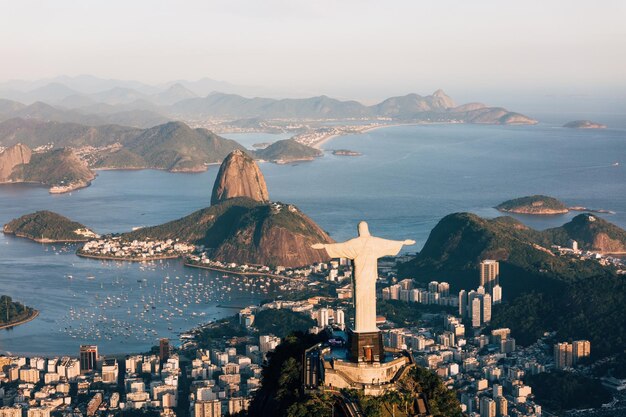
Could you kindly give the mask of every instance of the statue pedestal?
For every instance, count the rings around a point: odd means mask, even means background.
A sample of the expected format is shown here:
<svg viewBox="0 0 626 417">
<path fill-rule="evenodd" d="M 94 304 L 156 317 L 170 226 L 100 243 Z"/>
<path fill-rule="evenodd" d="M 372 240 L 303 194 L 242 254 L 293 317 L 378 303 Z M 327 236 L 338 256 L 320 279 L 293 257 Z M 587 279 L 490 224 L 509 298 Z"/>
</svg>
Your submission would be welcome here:
<svg viewBox="0 0 626 417">
<path fill-rule="evenodd" d="M 348 332 L 349 357 L 350 361 L 360 363 L 364 362 L 367 363 L 379 362 L 383 359 L 384 351 L 381 331 L 371 332 L 355 332 L 350 329 Z"/>
</svg>

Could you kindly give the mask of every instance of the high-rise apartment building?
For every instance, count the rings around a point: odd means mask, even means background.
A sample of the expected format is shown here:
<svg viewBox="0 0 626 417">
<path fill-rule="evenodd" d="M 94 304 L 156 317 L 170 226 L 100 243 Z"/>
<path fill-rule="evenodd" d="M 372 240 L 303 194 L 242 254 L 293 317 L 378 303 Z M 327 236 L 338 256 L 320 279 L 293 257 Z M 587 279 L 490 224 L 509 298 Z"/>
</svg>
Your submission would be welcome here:
<svg viewBox="0 0 626 417">
<path fill-rule="evenodd" d="M 499 396 L 494 400 L 496 403 L 496 413 L 497 417 L 501 417 L 508 416 L 508 401 L 503 396 Z"/>
<path fill-rule="evenodd" d="M 491 322 L 492 299 L 492 298 L 489 294 L 485 294 L 482 298 L 482 316 L 481 318 L 482 324 L 487 324 Z"/>
<path fill-rule="evenodd" d="M 211 400 L 207 401 L 196 401 L 194 405 L 194 413 L 193 417 L 221 417 L 221 404 L 220 400 Z"/>
<path fill-rule="evenodd" d="M 499 265 L 498 261 L 492 260 L 483 260 L 480 264 L 480 285 L 484 287 L 489 294 L 494 286 L 499 284 Z"/>
<path fill-rule="evenodd" d="M 339 326 L 345 325 L 345 312 L 341 309 L 337 309 L 335 315 L 335 324 Z"/>
<path fill-rule="evenodd" d="M 562 343 L 558 343 L 554 345 L 554 355 L 555 367 L 558 369 L 563 369 L 572 367 L 573 363 L 573 356 L 572 352 L 573 348 L 572 344 L 564 342 Z"/>
<path fill-rule="evenodd" d="M 318 312 L 317 323 L 319 327 L 324 327 L 328 326 L 329 322 L 329 313 L 327 308 L 321 308 Z"/>
<path fill-rule="evenodd" d="M 164 362 L 169 358 L 170 354 L 170 348 L 169 339 L 165 338 L 161 338 L 160 340 L 159 347 L 159 356 L 161 361 Z"/>
<path fill-rule="evenodd" d="M 98 347 L 95 345 L 80 345 L 80 372 L 89 372 L 95 370 L 97 366 L 98 354 Z"/>
<path fill-rule="evenodd" d="M 492 300 L 493 304 L 500 304 L 502 301 L 502 287 L 499 285 L 495 285 L 492 290 Z"/>
<path fill-rule="evenodd" d="M 467 313 L 467 292 L 464 290 L 460 290 L 459 293 L 459 316 L 462 318 L 466 317 Z"/>
<path fill-rule="evenodd" d="M 496 402 L 488 396 L 485 396 L 480 398 L 480 417 L 496 417 Z"/>
<path fill-rule="evenodd" d="M 471 319 L 472 327 L 481 327 L 482 305 L 482 296 L 475 296 L 471 303 L 471 316 L 470 314 Z"/>
<path fill-rule="evenodd" d="M 590 356 L 590 341 L 586 340 L 579 340 L 573 342 L 572 347 L 572 361 L 575 366 L 582 358 Z"/>
</svg>

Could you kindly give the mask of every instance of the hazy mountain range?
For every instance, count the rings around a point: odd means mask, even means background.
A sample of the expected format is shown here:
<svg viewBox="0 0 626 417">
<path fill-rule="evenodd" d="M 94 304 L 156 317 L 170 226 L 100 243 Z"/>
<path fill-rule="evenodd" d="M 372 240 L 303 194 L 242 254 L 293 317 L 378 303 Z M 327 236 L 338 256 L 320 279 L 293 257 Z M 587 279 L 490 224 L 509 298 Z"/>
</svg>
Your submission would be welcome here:
<svg viewBox="0 0 626 417">
<path fill-rule="evenodd" d="M 150 127 L 174 119 L 184 120 L 209 118 L 238 119 L 250 118 L 275 119 L 385 119 L 410 121 L 457 122 L 507 124 L 513 123 L 532 124 L 534 120 L 523 115 L 497 107 L 489 107 L 480 103 L 471 103 L 458 106 L 441 89 L 426 97 L 415 94 L 389 98 L 377 104 L 369 106 L 352 100 L 340 100 L 325 96 L 280 99 L 257 97 L 249 98 L 244 96 L 252 90 L 207 78 L 192 82 L 181 80 L 157 86 L 151 86 L 133 81 L 105 80 L 90 76 L 60 77 L 32 82 L 14 81 L 0 83 L 0 121 L 16 117 L 79 123 L 88 125 L 119 124 L 140 127 Z"/>
</svg>

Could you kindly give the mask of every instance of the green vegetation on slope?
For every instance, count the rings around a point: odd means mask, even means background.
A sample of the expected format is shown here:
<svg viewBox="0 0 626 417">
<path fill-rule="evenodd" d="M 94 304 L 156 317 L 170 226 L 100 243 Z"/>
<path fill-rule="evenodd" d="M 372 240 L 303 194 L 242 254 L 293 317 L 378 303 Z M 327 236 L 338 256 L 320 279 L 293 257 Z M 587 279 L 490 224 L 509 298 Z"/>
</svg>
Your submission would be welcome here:
<svg viewBox="0 0 626 417">
<path fill-rule="evenodd" d="M 117 168 L 121 167 L 134 168 L 152 168 L 173 171 L 198 171 L 205 170 L 207 164 L 219 162 L 235 149 L 244 149 L 237 142 L 223 138 L 205 129 L 193 129 L 181 122 L 171 122 L 143 130 L 135 137 L 125 142 L 123 150 L 110 153 L 102 153 L 100 159 L 95 162 L 97 167 Z"/>
<path fill-rule="evenodd" d="M 583 261 L 555 255 L 549 250 L 551 237 L 559 228 L 566 235 L 568 224 L 548 232 L 539 232 L 510 217 L 501 217 L 488 220 L 469 213 L 455 213 L 444 217 L 432 231 L 424 247 L 415 260 L 401 266 L 400 273 L 427 282 L 432 279 L 449 281 L 456 289 L 468 289 L 478 287 L 478 263 L 484 259 L 495 259 L 501 261 L 501 284 L 506 290 L 507 296 L 515 296 L 534 288 L 545 290 L 558 290 L 563 283 L 603 275 L 612 275 L 611 271 L 594 261 Z M 580 241 L 584 245 L 588 242 Z"/>
<path fill-rule="evenodd" d="M 569 209 L 565 204 L 555 198 L 543 195 L 533 195 L 506 201 L 495 207 L 500 211 L 531 214 L 547 214 L 566 213 Z"/>
<path fill-rule="evenodd" d="M 398 381 L 397 391 L 388 392 L 379 397 L 365 396 L 354 391 L 347 391 L 348 395 L 357 401 L 364 414 L 369 417 L 407 417 L 420 414 L 416 402 L 418 398 L 427 399 L 430 415 L 441 417 L 461 417 L 462 413 L 460 405 L 454 391 L 447 388 L 436 373 L 420 366 L 415 366 L 403 378 Z"/>
<path fill-rule="evenodd" d="M 65 148 L 61 148 L 41 153 L 33 153 L 29 163 L 19 165 L 14 168 L 10 179 L 17 182 L 33 182 L 51 186 L 65 186 L 71 184 L 82 184 L 86 185 L 95 178 L 95 175 L 86 165 L 71 149 Z"/>
<path fill-rule="evenodd" d="M 566 409 L 577 409 L 598 408 L 603 404 L 611 401 L 612 396 L 608 390 L 604 388 L 599 380 L 568 372 L 558 371 L 549 373 L 543 373 L 526 377 L 525 383 L 531 386 L 537 402 L 541 405 L 545 407 L 551 412 L 560 412 Z"/>
<path fill-rule="evenodd" d="M 563 246 L 567 244 L 568 240 L 572 239 L 577 241 L 580 249 L 604 252 L 619 252 L 626 251 L 626 231 L 596 215 L 584 213 L 575 217 L 569 222 L 560 227 L 549 229 L 541 233 L 545 242 L 551 242 Z"/>
<path fill-rule="evenodd" d="M 626 303 L 626 281 L 620 276 L 602 276 L 585 279 L 565 286 L 557 296 L 540 293 L 540 289 L 535 289 L 536 293 L 528 293 L 500 306 L 494 307 L 492 327 L 509 327 L 520 344 L 527 345 L 534 342 L 545 331 L 557 331 L 557 340 L 586 339 L 591 341 L 592 357 L 601 358 L 611 354 L 622 352 L 626 343 L 626 316 L 623 312 L 623 307 Z"/>
<path fill-rule="evenodd" d="M 509 217 L 486 220 L 472 214 L 458 213 L 444 217 L 432 231 L 423 249 L 414 261 L 401 265 L 399 274 L 427 282 L 432 279 L 450 281 L 454 291 L 477 288 L 479 278 L 478 265 L 481 259 L 495 259 L 500 261 L 500 282 L 504 290 L 505 304 L 494 307 L 492 326 L 510 328 L 520 344 L 525 345 L 533 342 L 546 331 L 557 329 L 559 340 L 588 338 L 593 343 L 592 355 L 600 357 L 616 352 L 626 341 L 626 316 L 620 313 L 626 300 L 626 282 L 610 267 L 604 267 L 595 261 L 578 259 L 566 256 L 555 256 L 546 249 L 553 242 L 559 243 L 574 237 L 582 247 L 591 246 L 605 233 L 623 244 L 623 230 L 599 218 L 589 222 L 589 214 L 581 214 L 562 227 L 540 232 L 529 228 Z"/>
<path fill-rule="evenodd" d="M 0 296 L 0 326 L 18 322 L 26 319 L 31 316 L 35 312 L 32 308 L 25 306 L 18 302 L 14 302 L 11 297 L 4 295 Z"/>
<path fill-rule="evenodd" d="M 275 350 L 268 354 L 269 364 L 263 369 L 261 387 L 253 399 L 248 415 L 262 417 L 307 415 L 301 413 L 301 408 L 296 404 L 306 403 L 310 398 L 301 392 L 303 369 L 302 359 L 305 350 L 322 341 L 323 335 L 299 334 L 288 335 Z M 325 400 L 319 405 L 324 409 L 326 404 Z M 329 415 L 332 409 L 329 403 L 328 411 Z"/>
<path fill-rule="evenodd" d="M 260 334 L 273 334 L 279 337 L 283 338 L 289 334 L 295 332 L 305 332 L 310 328 L 315 325 L 315 321 L 306 315 L 288 310 L 282 309 L 267 309 L 259 312 L 255 317 L 254 327 L 257 328 Z"/>
<path fill-rule="evenodd" d="M 292 139 L 276 141 L 266 148 L 255 151 L 256 156 L 261 159 L 274 162 L 287 161 L 308 160 L 322 155 L 321 151 L 317 149 L 300 143 Z"/>
<path fill-rule="evenodd" d="M 413 326 L 418 324 L 418 323 L 423 312 L 434 313 L 445 311 L 452 313 L 459 312 L 456 308 L 434 305 L 430 305 L 415 303 L 409 303 L 398 300 L 383 300 L 379 298 L 377 301 L 377 314 L 384 316 L 388 320 L 402 327 L 405 326 Z"/>
<path fill-rule="evenodd" d="M 37 212 L 25 215 L 11 221 L 5 225 L 3 229 L 4 233 L 16 235 L 38 241 L 56 241 L 61 242 L 86 241 L 90 239 L 82 234 L 76 233 L 77 230 L 88 230 L 85 226 L 56 213 L 48 211 L 37 211 Z"/>
<path fill-rule="evenodd" d="M 235 337 L 245 336 L 247 333 L 245 327 L 240 324 L 237 314 L 218 321 L 202 328 L 196 338 L 200 348 L 210 348 L 223 345 L 224 339 Z"/>
<path fill-rule="evenodd" d="M 179 239 L 196 244 L 200 244 L 210 249 L 210 257 L 221 261 L 230 262 L 292 267 L 307 265 L 325 260 L 324 254 L 311 248 L 312 244 L 318 242 L 332 242 L 327 234 L 309 218 L 293 206 L 280 204 L 263 204 L 247 198 L 240 197 L 230 199 L 193 213 L 181 219 L 158 226 L 144 228 L 124 235 L 126 239 Z"/>
</svg>

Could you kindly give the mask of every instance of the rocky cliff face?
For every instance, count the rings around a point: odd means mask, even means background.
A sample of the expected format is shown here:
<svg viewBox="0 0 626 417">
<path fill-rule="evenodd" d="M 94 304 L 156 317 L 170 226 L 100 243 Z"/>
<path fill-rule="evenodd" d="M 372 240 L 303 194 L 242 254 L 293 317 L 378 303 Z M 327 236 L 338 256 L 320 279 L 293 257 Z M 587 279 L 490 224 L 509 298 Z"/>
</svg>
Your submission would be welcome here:
<svg viewBox="0 0 626 417">
<path fill-rule="evenodd" d="M 246 197 L 256 201 L 265 203 L 269 201 L 269 197 L 267 187 L 263 175 L 254 160 L 244 152 L 240 150 L 235 150 L 228 155 L 221 164 L 213 189 L 211 199 L 211 204 L 213 205 L 231 198 L 238 197 Z"/>
<path fill-rule="evenodd" d="M 24 164 L 28 164 L 30 161 L 32 153 L 30 148 L 25 145 L 18 143 L 6 149 L 4 152 L 0 153 L 0 182 L 4 182 L 9 181 L 14 168 L 19 165 Z"/>
</svg>

